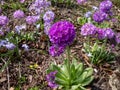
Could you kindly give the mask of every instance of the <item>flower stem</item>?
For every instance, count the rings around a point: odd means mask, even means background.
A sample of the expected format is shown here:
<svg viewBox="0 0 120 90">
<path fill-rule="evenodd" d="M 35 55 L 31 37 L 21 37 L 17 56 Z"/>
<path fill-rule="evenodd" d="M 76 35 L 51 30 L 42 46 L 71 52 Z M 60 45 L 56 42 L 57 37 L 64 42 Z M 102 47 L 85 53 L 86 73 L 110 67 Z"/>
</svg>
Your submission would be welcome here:
<svg viewBox="0 0 120 90">
<path fill-rule="evenodd" d="M 70 66 L 70 49 L 68 45 L 67 47 L 67 67 L 69 75 L 69 87 L 71 83 L 71 79 Z"/>
</svg>

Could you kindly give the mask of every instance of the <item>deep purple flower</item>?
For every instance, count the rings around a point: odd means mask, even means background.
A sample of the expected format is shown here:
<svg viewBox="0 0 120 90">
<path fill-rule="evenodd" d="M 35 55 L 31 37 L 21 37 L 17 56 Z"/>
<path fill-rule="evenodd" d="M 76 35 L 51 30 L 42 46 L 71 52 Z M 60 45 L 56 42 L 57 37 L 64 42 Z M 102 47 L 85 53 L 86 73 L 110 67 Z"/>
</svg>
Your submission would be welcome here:
<svg viewBox="0 0 120 90">
<path fill-rule="evenodd" d="M 72 43 L 75 37 L 75 29 L 73 24 L 68 21 L 59 21 L 57 22 L 51 26 L 51 27 L 49 31 L 49 35 L 50 41 L 54 44 L 58 46 L 68 45 Z"/>
<path fill-rule="evenodd" d="M 112 2 L 109 0 L 105 0 L 101 2 L 99 7 L 101 11 L 106 12 L 107 14 L 108 10 L 109 12 L 112 7 Z"/>
<path fill-rule="evenodd" d="M 86 36 L 90 35 L 94 35 L 96 32 L 96 26 L 94 26 L 94 25 L 90 23 L 88 23 L 84 24 L 81 28 L 81 35 Z"/>
<path fill-rule="evenodd" d="M 55 72 L 50 72 L 47 76 L 46 74 L 46 79 L 48 82 L 48 86 L 50 86 L 52 88 L 57 88 L 58 86 L 55 82 L 55 76 L 57 73 L 57 71 L 53 71 Z"/>
<path fill-rule="evenodd" d="M 88 0 L 77 0 L 78 5 L 79 4 L 82 4 L 86 2 Z"/>
<path fill-rule="evenodd" d="M 107 36 L 105 32 L 105 29 L 99 28 L 97 28 L 97 35 L 98 39 L 102 40 L 103 38 L 104 40 Z"/>
<path fill-rule="evenodd" d="M 49 53 L 53 56 L 58 56 L 64 52 L 65 48 L 65 46 L 58 46 L 54 45 L 49 48 Z"/>
<path fill-rule="evenodd" d="M 114 33 L 112 29 L 110 28 L 106 28 L 105 31 L 107 38 L 109 39 L 113 38 L 115 34 Z"/>
<path fill-rule="evenodd" d="M 50 11 L 48 11 L 44 14 L 43 19 L 45 22 L 52 22 L 53 21 L 55 16 L 54 12 Z"/>
<path fill-rule="evenodd" d="M 26 19 L 27 24 L 35 24 L 39 19 L 39 17 L 37 16 L 27 16 Z"/>
<path fill-rule="evenodd" d="M 29 46 L 27 44 L 23 44 L 22 46 L 26 52 L 27 51 L 29 50 Z"/>
<path fill-rule="evenodd" d="M 50 24 L 52 23 L 46 22 L 44 24 L 44 31 L 47 36 L 48 34 L 50 29 L 52 25 Z"/>
<path fill-rule="evenodd" d="M 20 10 L 16 10 L 13 14 L 14 18 L 19 19 L 24 17 L 24 12 Z"/>
<path fill-rule="evenodd" d="M 120 44 L 120 33 L 117 33 L 115 36 L 115 41 L 116 39 L 117 44 Z"/>
<path fill-rule="evenodd" d="M 8 16 L 0 16 L 0 26 L 2 26 L 6 25 L 9 21 L 10 20 L 6 17 Z"/>
<path fill-rule="evenodd" d="M 108 19 L 108 14 L 105 13 L 101 11 L 96 11 L 93 15 L 93 20 L 100 23 L 103 22 L 103 21 Z"/>
</svg>

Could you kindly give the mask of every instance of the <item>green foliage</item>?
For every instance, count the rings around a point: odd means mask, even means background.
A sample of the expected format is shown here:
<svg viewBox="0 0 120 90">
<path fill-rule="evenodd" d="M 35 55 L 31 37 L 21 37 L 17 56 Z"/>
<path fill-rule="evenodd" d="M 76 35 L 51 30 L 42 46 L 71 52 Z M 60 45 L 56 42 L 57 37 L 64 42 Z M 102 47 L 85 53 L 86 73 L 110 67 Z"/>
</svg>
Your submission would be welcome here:
<svg viewBox="0 0 120 90">
<path fill-rule="evenodd" d="M 51 64 L 51 66 L 49 70 L 47 70 L 47 74 L 48 73 L 52 71 L 57 71 L 56 78 L 56 82 L 59 86 L 59 89 L 66 90 L 85 90 L 84 86 L 85 86 L 91 83 L 93 79 L 92 73 L 93 75 L 93 69 L 91 68 L 86 68 L 86 70 L 83 66 L 83 63 L 80 63 L 78 64 L 75 59 L 70 65 L 70 69 L 68 69 L 68 66 L 67 61 L 66 59 L 63 65 L 59 65 Z"/>
<path fill-rule="evenodd" d="M 79 25 L 83 25 L 88 22 L 88 19 L 84 17 L 79 17 L 77 18 L 77 22 Z"/>
<path fill-rule="evenodd" d="M 32 87 L 27 90 L 40 90 L 39 87 L 35 86 L 36 87 Z"/>
<path fill-rule="evenodd" d="M 91 47 L 90 45 L 84 44 L 84 48 L 86 53 L 89 55 L 90 59 L 93 64 L 97 64 L 97 65 L 102 63 L 109 62 L 113 60 L 114 60 L 115 56 L 114 54 L 109 51 L 107 51 L 104 45 L 104 44 L 101 46 L 98 45 L 98 43 L 96 43 Z"/>
</svg>

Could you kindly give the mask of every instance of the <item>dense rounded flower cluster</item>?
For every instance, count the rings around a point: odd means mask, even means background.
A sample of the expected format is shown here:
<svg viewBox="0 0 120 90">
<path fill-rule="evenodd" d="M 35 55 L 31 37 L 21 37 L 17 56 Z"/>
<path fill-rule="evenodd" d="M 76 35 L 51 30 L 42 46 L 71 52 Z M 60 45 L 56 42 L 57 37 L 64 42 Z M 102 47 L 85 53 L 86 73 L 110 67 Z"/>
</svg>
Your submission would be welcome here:
<svg viewBox="0 0 120 90">
<path fill-rule="evenodd" d="M 88 23 L 84 24 L 81 28 L 81 35 L 85 36 L 89 36 L 96 37 L 101 40 L 102 39 L 106 39 L 104 38 L 110 39 L 114 37 L 115 35 L 115 34 L 111 28 L 101 28 L 97 27 L 90 23 Z"/>
<path fill-rule="evenodd" d="M 103 21 L 108 19 L 108 15 L 105 13 L 101 11 L 96 11 L 93 15 L 93 20 L 100 23 L 103 22 Z"/>
<path fill-rule="evenodd" d="M 43 19 L 45 22 L 50 22 L 54 20 L 54 16 L 55 16 L 54 12 L 50 11 L 48 11 L 44 14 Z"/>
<path fill-rule="evenodd" d="M 37 22 L 39 18 L 38 16 L 27 16 L 26 19 L 27 24 L 33 24 Z"/>
<path fill-rule="evenodd" d="M 56 45 L 59 46 L 68 45 L 72 43 L 75 37 L 75 29 L 73 24 L 68 21 L 59 21 L 57 22 L 51 26 L 49 33 L 49 37 L 51 42 Z"/>
<path fill-rule="evenodd" d="M 90 23 L 88 23 L 84 24 L 81 28 L 81 35 L 86 36 L 90 35 L 94 35 L 96 32 L 96 26 L 94 26 L 94 25 Z"/>
<path fill-rule="evenodd" d="M 101 2 L 99 7 L 101 11 L 106 12 L 107 14 L 108 10 L 109 12 L 112 7 L 112 2 L 109 0 L 105 0 Z"/>
<path fill-rule="evenodd" d="M 19 19 L 24 17 L 24 12 L 20 10 L 18 10 L 13 13 L 14 18 Z"/>
<path fill-rule="evenodd" d="M 6 25 L 9 21 L 10 20 L 6 17 L 8 16 L 0 16 L 0 26 L 2 26 Z"/>
</svg>

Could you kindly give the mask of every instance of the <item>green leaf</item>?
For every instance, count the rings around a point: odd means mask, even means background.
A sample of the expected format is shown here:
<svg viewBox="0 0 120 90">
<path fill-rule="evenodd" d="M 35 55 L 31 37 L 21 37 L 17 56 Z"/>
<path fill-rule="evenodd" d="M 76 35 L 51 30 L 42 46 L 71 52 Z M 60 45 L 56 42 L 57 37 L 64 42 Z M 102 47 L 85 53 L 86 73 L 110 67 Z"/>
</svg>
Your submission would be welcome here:
<svg viewBox="0 0 120 90">
<path fill-rule="evenodd" d="M 90 77 L 93 73 L 93 69 L 91 68 L 86 68 L 85 71 L 87 71 L 87 76 L 85 77 Z"/>
<path fill-rule="evenodd" d="M 83 63 L 82 63 L 78 64 L 78 65 L 76 69 L 76 76 L 80 76 L 82 74 L 83 70 Z"/>
<path fill-rule="evenodd" d="M 92 76 L 91 76 L 87 78 L 82 82 L 82 84 L 80 85 L 85 86 L 89 84 L 93 81 L 94 77 Z"/>
</svg>

